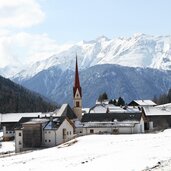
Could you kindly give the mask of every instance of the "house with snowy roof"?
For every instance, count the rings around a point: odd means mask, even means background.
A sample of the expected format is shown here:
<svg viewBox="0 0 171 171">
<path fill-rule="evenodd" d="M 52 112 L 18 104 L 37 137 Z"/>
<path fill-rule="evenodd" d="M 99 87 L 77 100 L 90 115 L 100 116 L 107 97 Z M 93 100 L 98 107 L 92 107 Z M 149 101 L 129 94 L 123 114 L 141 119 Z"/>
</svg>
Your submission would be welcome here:
<svg viewBox="0 0 171 171">
<path fill-rule="evenodd" d="M 102 134 L 106 133 L 111 134 L 126 134 L 139 133 L 143 133 L 144 131 L 144 123 L 140 112 L 138 113 L 97 113 L 85 114 L 82 118 L 81 123 L 82 129 L 82 133 L 83 135 L 92 134 Z"/>
<path fill-rule="evenodd" d="M 1 127 L 3 130 L 3 140 L 6 141 L 14 139 L 15 133 L 15 131 L 14 130 L 17 124 L 23 116 L 24 117 L 31 117 L 29 118 L 35 117 L 39 117 L 43 114 L 40 112 L 36 112 L 38 113 L 8 113 L 0 114 L 0 121 Z"/>
<path fill-rule="evenodd" d="M 128 105 L 129 106 L 137 106 L 141 107 L 150 106 L 152 107 L 158 105 L 151 100 L 135 100 L 131 101 Z"/>
<path fill-rule="evenodd" d="M 132 109 L 130 110 L 129 108 L 123 109 L 122 107 L 116 106 L 112 104 L 108 104 L 100 103 L 102 104 L 97 104 L 91 108 L 90 107 L 89 113 L 85 113 L 82 117 L 81 122 L 76 124 L 76 132 L 78 135 L 97 134 L 102 134 L 106 133 L 111 134 L 124 134 L 139 133 L 143 133 L 144 131 L 144 121 L 142 117 L 142 112 L 137 108 Z"/>
<path fill-rule="evenodd" d="M 165 105 L 154 106 L 156 107 L 146 106 L 142 108 L 142 112 L 145 123 L 145 130 L 158 129 L 165 129 L 169 127 L 171 127 L 171 104 L 163 104 Z"/>
<path fill-rule="evenodd" d="M 15 151 L 18 152 L 40 148 L 47 147 L 52 147 L 58 145 L 71 139 L 74 137 L 74 126 L 72 122 L 66 117 L 64 116 L 58 117 L 54 117 L 50 116 L 52 117 L 40 118 L 34 118 L 29 120 L 29 121 L 22 123 L 15 130 Z M 22 118 L 23 120 L 27 120 L 29 118 Z"/>
<path fill-rule="evenodd" d="M 74 136 L 74 127 L 75 127 L 73 123 L 69 118 L 65 117 L 54 117 L 56 118 L 52 118 L 52 120 L 48 122 L 48 124 L 44 127 L 43 132 L 44 136 L 43 137 L 44 141 L 43 145 L 46 147 L 52 147 L 58 145 L 67 141 L 73 138 Z"/>
</svg>

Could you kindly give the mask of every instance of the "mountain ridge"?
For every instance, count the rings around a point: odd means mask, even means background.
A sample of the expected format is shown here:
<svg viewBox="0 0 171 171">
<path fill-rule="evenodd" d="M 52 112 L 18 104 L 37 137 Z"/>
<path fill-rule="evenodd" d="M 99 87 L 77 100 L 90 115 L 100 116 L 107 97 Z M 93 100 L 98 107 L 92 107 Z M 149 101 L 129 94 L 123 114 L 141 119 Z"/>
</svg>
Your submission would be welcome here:
<svg viewBox="0 0 171 171">
<path fill-rule="evenodd" d="M 30 78 L 37 74 L 37 73 L 41 71 L 49 68 L 53 66 L 57 66 L 64 70 L 69 69 L 74 70 L 75 62 L 75 57 L 77 53 L 78 58 L 79 68 L 80 70 L 88 68 L 95 65 L 104 64 L 116 64 L 124 66 L 135 67 L 141 67 L 167 70 L 171 70 L 171 36 L 156 36 L 148 35 L 140 33 L 136 33 L 131 37 L 122 37 L 110 39 L 104 36 L 99 37 L 94 40 L 86 41 L 80 41 L 80 42 L 64 46 L 61 46 L 57 52 L 52 56 L 44 60 L 29 65 L 23 70 L 17 74 L 13 74 L 13 77 L 20 77 L 21 79 Z M 2 75 L 2 68 L 0 72 Z"/>
<path fill-rule="evenodd" d="M 96 100 L 101 93 L 106 92 L 111 100 L 113 98 L 123 97 L 127 103 L 135 99 L 153 99 L 153 97 L 165 93 L 170 89 L 171 85 L 171 71 L 152 69 L 153 68 L 128 67 L 112 64 L 104 64 L 100 65 L 97 65 L 80 71 L 80 82 L 82 87 L 83 97 L 83 107 L 90 107 L 94 105 Z M 46 70 L 40 72 L 31 78 L 29 79 L 22 80 L 15 78 L 14 81 L 20 84 L 29 89 L 39 93 L 45 96 L 54 101 L 58 101 L 60 104 L 64 103 L 68 103 L 72 105 L 74 78 L 74 71 L 69 69 L 63 70 L 59 67 L 54 66 Z"/>
<path fill-rule="evenodd" d="M 57 107 L 57 106 L 53 104 L 53 105 L 48 102 L 44 99 L 38 94 L 30 91 L 31 90 L 26 89 L 20 85 L 19 85 L 15 83 L 10 80 L 0 76 L 0 113 L 6 113 L 29 112 L 46 112 L 55 110 Z"/>
</svg>

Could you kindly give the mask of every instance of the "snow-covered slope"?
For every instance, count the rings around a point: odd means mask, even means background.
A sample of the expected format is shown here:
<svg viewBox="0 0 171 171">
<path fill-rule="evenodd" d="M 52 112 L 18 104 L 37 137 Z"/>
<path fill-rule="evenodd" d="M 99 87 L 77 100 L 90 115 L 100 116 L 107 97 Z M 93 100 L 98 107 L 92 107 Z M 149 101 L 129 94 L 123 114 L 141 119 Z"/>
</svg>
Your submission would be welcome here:
<svg viewBox="0 0 171 171">
<path fill-rule="evenodd" d="M 29 66 L 15 77 L 19 77 L 22 79 L 28 78 L 33 76 L 39 72 L 43 70 L 47 69 L 53 66 L 58 66 L 64 70 L 69 69 L 74 69 L 75 60 L 76 52 L 78 57 L 79 63 L 79 68 L 82 69 L 88 68 L 95 65 L 100 64 L 117 64 L 125 66 L 136 67 L 149 67 L 157 69 L 171 70 L 171 36 L 153 36 L 142 34 L 135 34 L 131 37 L 127 38 L 117 38 L 109 39 L 103 36 L 91 41 L 82 41 L 66 47 L 66 48 L 61 47 L 58 52 L 45 60 L 41 61 Z"/>
<path fill-rule="evenodd" d="M 154 170 L 152 168 L 159 168 L 164 170 L 164 168 L 159 166 L 163 165 L 163 161 L 168 161 L 171 157 L 171 148 L 170 144 L 171 140 L 171 130 L 167 130 L 163 132 L 155 134 L 114 135 L 91 135 L 77 138 L 69 143 L 63 144 L 57 147 L 41 150 L 4 158 L 0 158 L 0 171 L 23 170 L 28 171 L 38 170 L 45 171 L 49 170 L 76 171 L 88 171 L 86 170 L 101 171 L 105 170 L 112 171 L 137 171 Z"/>
</svg>

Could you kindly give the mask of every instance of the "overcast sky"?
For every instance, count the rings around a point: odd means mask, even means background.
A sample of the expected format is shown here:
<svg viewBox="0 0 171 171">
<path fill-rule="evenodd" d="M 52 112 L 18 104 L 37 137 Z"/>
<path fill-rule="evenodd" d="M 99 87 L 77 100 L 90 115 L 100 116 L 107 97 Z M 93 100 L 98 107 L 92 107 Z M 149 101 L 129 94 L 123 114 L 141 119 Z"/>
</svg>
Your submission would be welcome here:
<svg viewBox="0 0 171 171">
<path fill-rule="evenodd" d="M 23 64 L 46 58 L 54 54 L 63 43 L 67 44 L 84 40 L 91 40 L 103 35 L 107 36 L 109 38 L 124 36 L 128 37 L 138 32 L 154 35 L 171 35 L 171 24 L 170 20 L 171 12 L 171 0 L 0 0 L 0 68 L 10 64 L 14 65 Z"/>
</svg>

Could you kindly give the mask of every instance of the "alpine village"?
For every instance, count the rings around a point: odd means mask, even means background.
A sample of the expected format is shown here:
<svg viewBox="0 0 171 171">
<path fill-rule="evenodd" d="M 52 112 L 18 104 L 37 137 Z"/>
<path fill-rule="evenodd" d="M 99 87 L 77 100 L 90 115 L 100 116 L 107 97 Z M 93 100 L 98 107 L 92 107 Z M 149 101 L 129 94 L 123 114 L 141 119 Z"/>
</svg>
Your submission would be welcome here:
<svg viewBox="0 0 171 171">
<path fill-rule="evenodd" d="M 82 108 L 82 96 L 84 96 L 80 83 L 78 65 L 76 55 L 75 73 L 75 77 L 73 89 L 73 108 L 68 104 L 62 104 L 60 108 L 56 108 L 54 111 L 42 113 L 43 112 L 15 113 L 4 113 L 0 114 L 0 125 L 3 132 L 3 141 L 8 141 L 15 140 L 15 152 L 18 153 L 23 152 L 29 150 L 33 150 L 51 147 L 64 143 L 77 137 L 86 135 L 91 134 L 142 134 L 156 131 L 165 129 L 171 126 L 171 103 L 160 105 L 158 105 L 151 100 L 134 100 L 128 104 L 116 105 L 117 100 L 111 101 L 106 98 L 102 98 L 102 96 L 108 96 L 104 94 L 101 96 L 91 108 Z"/>
</svg>

